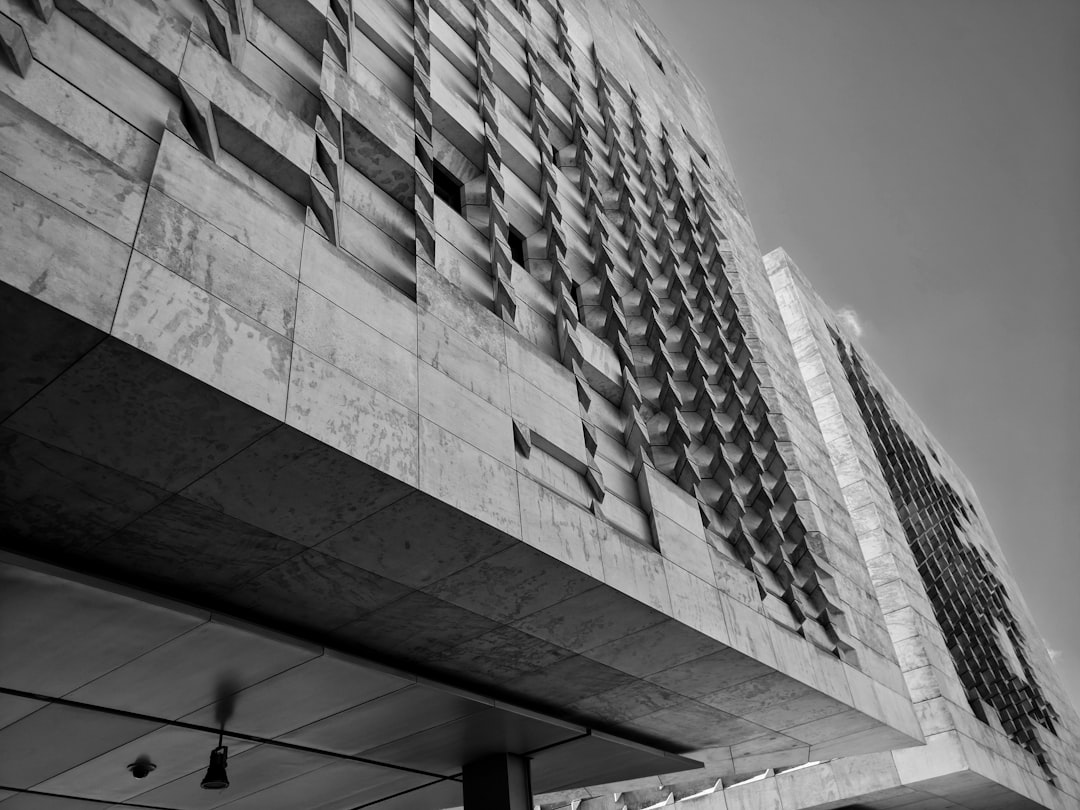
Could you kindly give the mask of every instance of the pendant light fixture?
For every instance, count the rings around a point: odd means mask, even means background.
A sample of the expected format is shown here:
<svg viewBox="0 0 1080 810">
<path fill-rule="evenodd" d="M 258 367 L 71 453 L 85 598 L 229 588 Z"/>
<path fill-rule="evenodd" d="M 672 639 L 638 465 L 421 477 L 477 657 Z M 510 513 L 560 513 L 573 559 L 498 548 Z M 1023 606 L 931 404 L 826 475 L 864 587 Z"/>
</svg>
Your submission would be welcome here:
<svg viewBox="0 0 1080 810">
<path fill-rule="evenodd" d="M 201 782 L 201 788 L 209 790 L 218 790 L 228 788 L 230 783 L 227 774 L 227 746 L 223 745 L 223 726 L 219 734 L 219 745 L 211 751 L 209 765 L 206 773 Z"/>
</svg>

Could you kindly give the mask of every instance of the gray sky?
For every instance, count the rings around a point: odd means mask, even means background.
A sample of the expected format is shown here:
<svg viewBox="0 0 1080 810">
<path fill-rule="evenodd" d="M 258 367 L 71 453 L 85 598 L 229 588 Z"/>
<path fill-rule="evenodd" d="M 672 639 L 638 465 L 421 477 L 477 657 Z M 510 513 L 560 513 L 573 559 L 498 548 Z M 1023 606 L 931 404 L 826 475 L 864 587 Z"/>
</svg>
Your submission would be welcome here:
<svg viewBox="0 0 1080 810">
<path fill-rule="evenodd" d="M 1080 464 L 1080 158 L 1080 2 L 1064 0 L 641 0 L 647 10 L 707 88 L 763 251 L 783 245 L 833 309 L 853 308 L 863 329 L 862 342 L 972 481 L 1076 706 L 1080 706 Z"/>
</svg>

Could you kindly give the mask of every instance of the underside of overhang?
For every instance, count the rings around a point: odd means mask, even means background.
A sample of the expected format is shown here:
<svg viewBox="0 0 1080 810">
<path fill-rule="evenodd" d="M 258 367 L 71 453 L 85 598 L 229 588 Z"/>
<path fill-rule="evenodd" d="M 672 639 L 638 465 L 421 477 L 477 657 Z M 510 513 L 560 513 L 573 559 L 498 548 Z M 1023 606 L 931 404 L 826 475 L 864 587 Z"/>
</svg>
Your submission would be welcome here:
<svg viewBox="0 0 1080 810">
<path fill-rule="evenodd" d="M 510 535 L 208 385 L 13 288 L 1 285 L 0 306 L 5 347 L 0 404 L 0 524 L 3 546 L 12 552 L 254 622 L 319 645 L 343 650 L 642 744 L 680 753 L 723 748 L 728 773 L 756 767 L 760 757 L 807 758 L 812 743 L 847 738 L 864 751 L 911 745 L 912 738 L 767 664 L 741 653 Z M 783 734 L 785 727 L 799 724 L 814 737 L 810 742 Z M 730 687 L 737 702 L 731 706 L 709 696 Z M 779 718 L 771 725 L 754 714 Z"/>
<path fill-rule="evenodd" d="M 0 667 L 0 787 L 36 797 L 63 797 L 154 808 L 229 807 L 340 807 L 436 808 L 461 805 L 462 767 L 490 755 L 508 753 L 529 758 L 534 789 L 543 792 L 698 767 L 699 763 L 280 634 L 5 553 L 0 561 L 0 644 L 5 652 Z M 200 781 L 220 730 L 229 749 L 230 789 L 219 792 L 200 790 Z M 145 778 L 134 778 L 128 767 L 138 761 L 155 765 Z"/>
</svg>

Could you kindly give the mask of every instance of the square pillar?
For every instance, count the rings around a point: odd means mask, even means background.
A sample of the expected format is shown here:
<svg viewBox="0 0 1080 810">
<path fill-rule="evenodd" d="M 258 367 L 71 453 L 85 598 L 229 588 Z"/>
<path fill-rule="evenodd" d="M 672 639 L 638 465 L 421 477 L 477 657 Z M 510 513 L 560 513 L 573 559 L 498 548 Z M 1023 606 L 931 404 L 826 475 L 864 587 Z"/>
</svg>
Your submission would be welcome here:
<svg viewBox="0 0 1080 810">
<path fill-rule="evenodd" d="M 468 764 L 463 768 L 463 788 L 464 810 L 532 810 L 533 804 L 530 776 L 529 761 L 526 757 L 510 754 L 493 754 Z"/>
</svg>

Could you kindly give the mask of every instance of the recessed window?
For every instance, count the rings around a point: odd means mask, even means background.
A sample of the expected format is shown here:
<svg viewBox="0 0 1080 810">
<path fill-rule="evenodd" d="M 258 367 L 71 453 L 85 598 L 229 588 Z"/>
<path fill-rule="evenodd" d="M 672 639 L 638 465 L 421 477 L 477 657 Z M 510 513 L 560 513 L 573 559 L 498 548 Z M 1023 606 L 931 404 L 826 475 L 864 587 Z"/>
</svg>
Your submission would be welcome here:
<svg viewBox="0 0 1080 810">
<path fill-rule="evenodd" d="M 655 65 L 662 73 L 666 72 L 662 61 L 659 54 L 659 50 L 652 38 L 645 32 L 635 25 L 635 33 L 640 43 Z"/>
<path fill-rule="evenodd" d="M 462 214 L 461 190 L 462 186 L 461 182 L 442 166 L 438 163 L 433 163 L 433 179 L 435 196 L 443 201 L 457 213 Z"/>
<path fill-rule="evenodd" d="M 697 155 L 706 166 L 711 166 L 708 154 L 698 141 L 683 126 L 683 132 L 686 137 L 688 142 Z"/>
<path fill-rule="evenodd" d="M 525 237 L 518 231 L 514 227 L 510 226 L 508 232 L 508 242 L 511 254 L 512 260 L 524 269 L 526 256 L 525 249 Z"/>
</svg>

